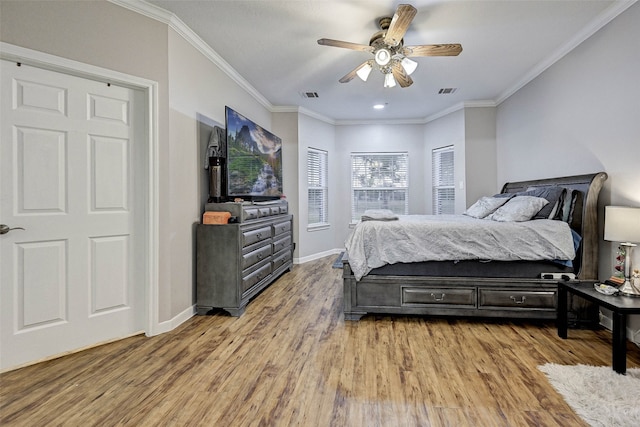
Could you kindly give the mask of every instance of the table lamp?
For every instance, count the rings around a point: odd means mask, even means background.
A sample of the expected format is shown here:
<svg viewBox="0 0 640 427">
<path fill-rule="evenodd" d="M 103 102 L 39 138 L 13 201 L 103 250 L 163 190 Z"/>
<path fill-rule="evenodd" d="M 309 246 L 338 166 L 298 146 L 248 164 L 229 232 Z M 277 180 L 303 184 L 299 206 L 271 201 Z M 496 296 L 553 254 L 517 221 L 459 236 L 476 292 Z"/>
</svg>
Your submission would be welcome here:
<svg viewBox="0 0 640 427">
<path fill-rule="evenodd" d="M 605 220 L 604 239 L 608 241 L 620 242 L 620 246 L 624 247 L 625 252 L 624 269 L 625 282 L 619 289 L 621 294 L 629 296 L 640 297 L 640 285 L 631 282 L 631 254 L 633 247 L 637 246 L 634 242 L 640 242 L 640 208 L 617 206 L 605 206 Z"/>
</svg>

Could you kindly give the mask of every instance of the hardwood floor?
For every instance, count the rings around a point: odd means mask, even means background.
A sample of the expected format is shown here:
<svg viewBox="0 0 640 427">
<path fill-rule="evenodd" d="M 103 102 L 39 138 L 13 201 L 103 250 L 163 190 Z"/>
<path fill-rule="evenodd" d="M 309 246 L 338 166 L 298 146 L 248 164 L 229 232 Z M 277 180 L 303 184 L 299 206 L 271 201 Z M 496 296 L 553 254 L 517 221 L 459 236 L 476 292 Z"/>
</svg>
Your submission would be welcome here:
<svg viewBox="0 0 640 427">
<path fill-rule="evenodd" d="M 333 256 L 294 267 L 249 304 L 243 317 L 233 318 L 222 313 L 194 317 L 174 331 L 154 337 L 137 336 L 0 375 L 0 426 L 443 426 L 585 426 L 536 367 L 545 363 L 611 365 L 610 331 L 570 330 L 568 341 L 558 338 L 554 323 L 473 321 L 414 317 L 366 317 L 356 323 L 343 321 L 341 270 L 331 268 Z M 629 342 L 628 367 L 640 367 L 640 350 Z"/>
</svg>

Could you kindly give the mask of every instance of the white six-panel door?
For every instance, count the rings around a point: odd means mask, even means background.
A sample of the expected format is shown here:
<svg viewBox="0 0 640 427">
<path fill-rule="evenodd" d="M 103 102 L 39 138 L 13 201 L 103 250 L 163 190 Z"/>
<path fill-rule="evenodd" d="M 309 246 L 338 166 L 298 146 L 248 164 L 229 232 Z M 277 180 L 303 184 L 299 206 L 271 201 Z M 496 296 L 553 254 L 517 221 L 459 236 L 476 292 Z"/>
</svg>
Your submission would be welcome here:
<svg viewBox="0 0 640 427">
<path fill-rule="evenodd" d="M 136 167 L 144 153 L 140 148 L 144 123 L 143 94 L 139 91 L 1 60 L 0 222 L 10 227 L 23 227 L 0 235 L 0 371 L 98 343 L 131 335 L 144 329 L 144 289 L 142 268 L 136 268 L 143 246 L 141 237 L 145 196 L 136 191 Z"/>
</svg>

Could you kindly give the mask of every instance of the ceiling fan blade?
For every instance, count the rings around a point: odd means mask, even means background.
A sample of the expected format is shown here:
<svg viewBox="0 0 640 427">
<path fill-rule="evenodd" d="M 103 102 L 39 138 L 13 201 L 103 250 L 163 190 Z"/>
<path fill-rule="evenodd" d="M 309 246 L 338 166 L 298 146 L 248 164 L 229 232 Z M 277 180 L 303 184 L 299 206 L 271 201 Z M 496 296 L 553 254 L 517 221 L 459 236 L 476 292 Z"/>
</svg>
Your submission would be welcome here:
<svg viewBox="0 0 640 427">
<path fill-rule="evenodd" d="M 462 50 L 462 46 L 459 44 L 435 44 L 432 45 L 405 46 L 403 50 L 403 54 L 408 57 L 427 56 L 455 56 L 459 55 Z"/>
<path fill-rule="evenodd" d="M 368 52 L 373 52 L 374 50 L 372 46 L 348 42 L 330 39 L 322 38 L 317 41 L 318 44 L 321 45 L 336 47 L 354 50 Z"/>
<path fill-rule="evenodd" d="M 412 79 L 406 72 L 399 61 L 395 61 L 391 68 L 393 75 L 395 79 L 402 88 L 408 87 L 408 86 L 412 85 L 413 81 Z"/>
<path fill-rule="evenodd" d="M 357 72 L 371 62 L 372 61 L 368 60 L 361 64 L 341 78 L 339 81 L 341 83 L 346 83 L 351 81 L 357 74 Z"/>
<path fill-rule="evenodd" d="M 400 4 L 398 7 L 392 19 L 384 39 L 384 43 L 391 46 L 396 46 L 400 43 L 417 12 L 417 9 L 411 5 L 407 4 Z"/>
</svg>

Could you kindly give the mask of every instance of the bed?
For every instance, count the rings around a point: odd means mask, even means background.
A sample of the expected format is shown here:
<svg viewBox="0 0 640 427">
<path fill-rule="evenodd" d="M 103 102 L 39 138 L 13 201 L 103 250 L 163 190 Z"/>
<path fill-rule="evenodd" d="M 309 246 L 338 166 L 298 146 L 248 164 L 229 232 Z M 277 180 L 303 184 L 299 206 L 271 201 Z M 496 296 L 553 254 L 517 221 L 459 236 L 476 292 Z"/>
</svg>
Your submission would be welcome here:
<svg viewBox="0 0 640 427">
<path fill-rule="evenodd" d="M 562 197 L 553 207 L 548 219 L 526 221 L 550 227 L 546 232 L 553 234 L 554 226 L 567 229 L 573 240 L 573 248 L 567 249 L 564 242 L 551 249 L 561 251 L 547 259 L 519 259 L 520 254 L 516 254 L 513 259 L 475 259 L 472 253 L 468 259 L 433 259 L 422 261 L 406 251 L 404 260 L 387 256 L 385 250 L 363 254 L 373 259 L 363 261 L 361 252 L 353 240 L 369 240 L 366 233 L 354 238 L 359 226 L 368 225 L 363 222 L 357 225 L 347 242 L 347 252 L 343 258 L 344 309 L 345 320 L 358 320 L 366 314 L 445 316 L 499 318 L 556 319 L 557 280 L 597 280 L 599 235 L 598 228 L 598 196 L 607 176 L 604 172 L 574 176 L 506 183 L 496 198 L 514 199 L 518 196 L 562 190 Z M 569 315 L 572 322 L 593 323 L 597 318 L 597 309 L 580 299 L 570 300 Z M 398 228 L 395 221 L 379 221 L 378 229 L 382 230 L 386 223 Z M 444 246 L 432 245 L 431 252 L 448 252 Z M 423 219 L 408 217 L 396 222 L 415 222 Z M 389 235 L 380 234 L 388 241 Z M 390 235 L 402 235 L 396 231 Z M 413 234 L 404 234 L 404 239 Z"/>
</svg>

